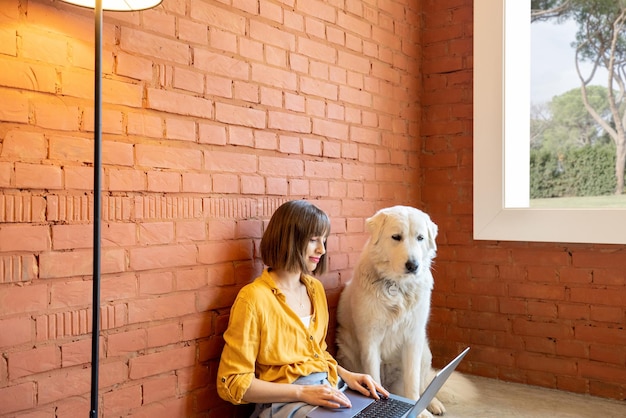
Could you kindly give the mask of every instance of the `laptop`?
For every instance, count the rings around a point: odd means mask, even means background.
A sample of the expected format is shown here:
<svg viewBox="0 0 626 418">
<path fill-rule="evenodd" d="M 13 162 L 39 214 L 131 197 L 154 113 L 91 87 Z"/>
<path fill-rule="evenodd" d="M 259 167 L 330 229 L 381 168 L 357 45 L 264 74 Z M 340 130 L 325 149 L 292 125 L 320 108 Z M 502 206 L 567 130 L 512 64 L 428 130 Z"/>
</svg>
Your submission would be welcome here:
<svg viewBox="0 0 626 418">
<path fill-rule="evenodd" d="M 352 408 L 336 408 L 338 409 L 317 407 L 313 409 L 307 414 L 307 418 L 349 418 L 356 417 L 389 418 L 416 418 L 430 403 L 467 353 L 470 348 L 468 347 L 436 374 L 417 402 L 407 398 L 392 394 L 386 399 L 375 400 L 350 389 L 345 390 L 346 396 L 351 400 Z"/>
</svg>

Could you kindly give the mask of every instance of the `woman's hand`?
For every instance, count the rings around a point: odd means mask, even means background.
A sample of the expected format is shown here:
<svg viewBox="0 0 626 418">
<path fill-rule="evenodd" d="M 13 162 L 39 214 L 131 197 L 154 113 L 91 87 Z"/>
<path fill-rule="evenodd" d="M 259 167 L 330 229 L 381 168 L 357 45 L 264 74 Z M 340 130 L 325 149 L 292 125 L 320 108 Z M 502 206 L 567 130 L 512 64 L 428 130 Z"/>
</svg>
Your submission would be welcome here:
<svg viewBox="0 0 626 418">
<path fill-rule="evenodd" d="M 379 393 L 385 397 L 389 397 L 389 392 L 375 381 L 370 375 L 366 374 L 351 372 L 339 366 L 339 374 L 344 381 L 345 381 L 349 388 L 359 392 L 364 395 L 372 397 L 375 399 L 380 399 Z"/>
<path fill-rule="evenodd" d="M 345 394 L 339 390 L 330 386 L 324 385 L 293 385 L 300 388 L 299 400 L 308 404 L 320 406 L 328 408 L 339 408 L 343 407 L 348 408 L 352 406 L 349 400 Z"/>
</svg>

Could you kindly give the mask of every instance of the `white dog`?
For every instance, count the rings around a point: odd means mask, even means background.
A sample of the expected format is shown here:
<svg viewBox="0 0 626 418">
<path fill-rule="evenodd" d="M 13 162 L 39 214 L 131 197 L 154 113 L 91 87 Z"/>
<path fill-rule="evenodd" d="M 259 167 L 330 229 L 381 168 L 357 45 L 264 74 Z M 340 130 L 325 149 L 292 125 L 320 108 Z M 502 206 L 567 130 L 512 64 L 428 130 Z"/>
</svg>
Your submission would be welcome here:
<svg viewBox="0 0 626 418">
<path fill-rule="evenodd" d="M 430 310 L 431 294 L 434 282 L 430 269 L 432 261 L 436 254 L 436 239 L 438 228 L 427 214 L 415 208 L 404 206 L 394 206 L 379 211 L 365 222 L 370 235 L 355 268 L 353 279 L 346 285 L 339 299 L 337 315 L 338 326 L 337 330 L 338 362 L 347 369 L 367 373 L 392 392 L 411 399 L 417 400 L 432 378 L 431 355 L 426 333 L 426 328 Z M 436 397 L 427 408 L 434 414 L 443 414 L 446 410 Z M 424 411 L 419 417 L 432 417 L 429 411 Z"/>
</svg>

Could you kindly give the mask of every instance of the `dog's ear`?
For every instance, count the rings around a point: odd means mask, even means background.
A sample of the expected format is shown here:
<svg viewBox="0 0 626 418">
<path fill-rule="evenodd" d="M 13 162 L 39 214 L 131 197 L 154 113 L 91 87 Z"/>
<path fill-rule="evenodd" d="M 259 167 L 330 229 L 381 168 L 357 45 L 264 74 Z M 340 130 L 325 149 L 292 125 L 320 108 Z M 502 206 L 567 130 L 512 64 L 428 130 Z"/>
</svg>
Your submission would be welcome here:
<svg viewBox="0 0 626 418">
<path fill-rule="evenodd" d="M 377 244 L 380 238 L 381 232 L 387 217 L 385 213 L 379 211 L 374 215 L 366 220 L 366 226 L 370 235 L 370 242 L 373 244 Z"/>
<path fill-rule="evenodd" d="M 428 237 L 429 249 L 433 252 L 433 256 L 437 249 L 436 240 L 436 239 L 438 232 L 438 227 L 429 217 L 427 221 Z"/>
</svg>

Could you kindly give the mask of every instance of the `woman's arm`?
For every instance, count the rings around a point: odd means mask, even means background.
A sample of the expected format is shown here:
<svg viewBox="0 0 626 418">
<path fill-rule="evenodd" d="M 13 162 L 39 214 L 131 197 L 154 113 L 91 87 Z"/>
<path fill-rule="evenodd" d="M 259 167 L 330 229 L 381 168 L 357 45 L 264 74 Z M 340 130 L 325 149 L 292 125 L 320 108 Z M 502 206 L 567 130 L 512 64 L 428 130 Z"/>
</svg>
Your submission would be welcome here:
<svg viewBox="0 0 626 418">
<path fill-rule="evenodd" d="M 304 385 L 269 382 L 254 378 L 251 384 L 243 397 L 244 401 L 252 403 L 296 402 L 304 402 L 308 404 L 332 408 L 345 407 L 351 407 L 351 404 L 345 394 L 337 389 L 326 385 Z"/>
<path fill-rule="evenodd" d="M 376 399 L 380 399 L 379 393 L 385 397 L 389 397 L 389 392 L 375 381 L 370 375 L 366 374 L 352 372 L 338 365 L 338 374 L 346 383 L 348 387 L 363 394 L 364 395 L 372 397 Z"/>
</svg>

